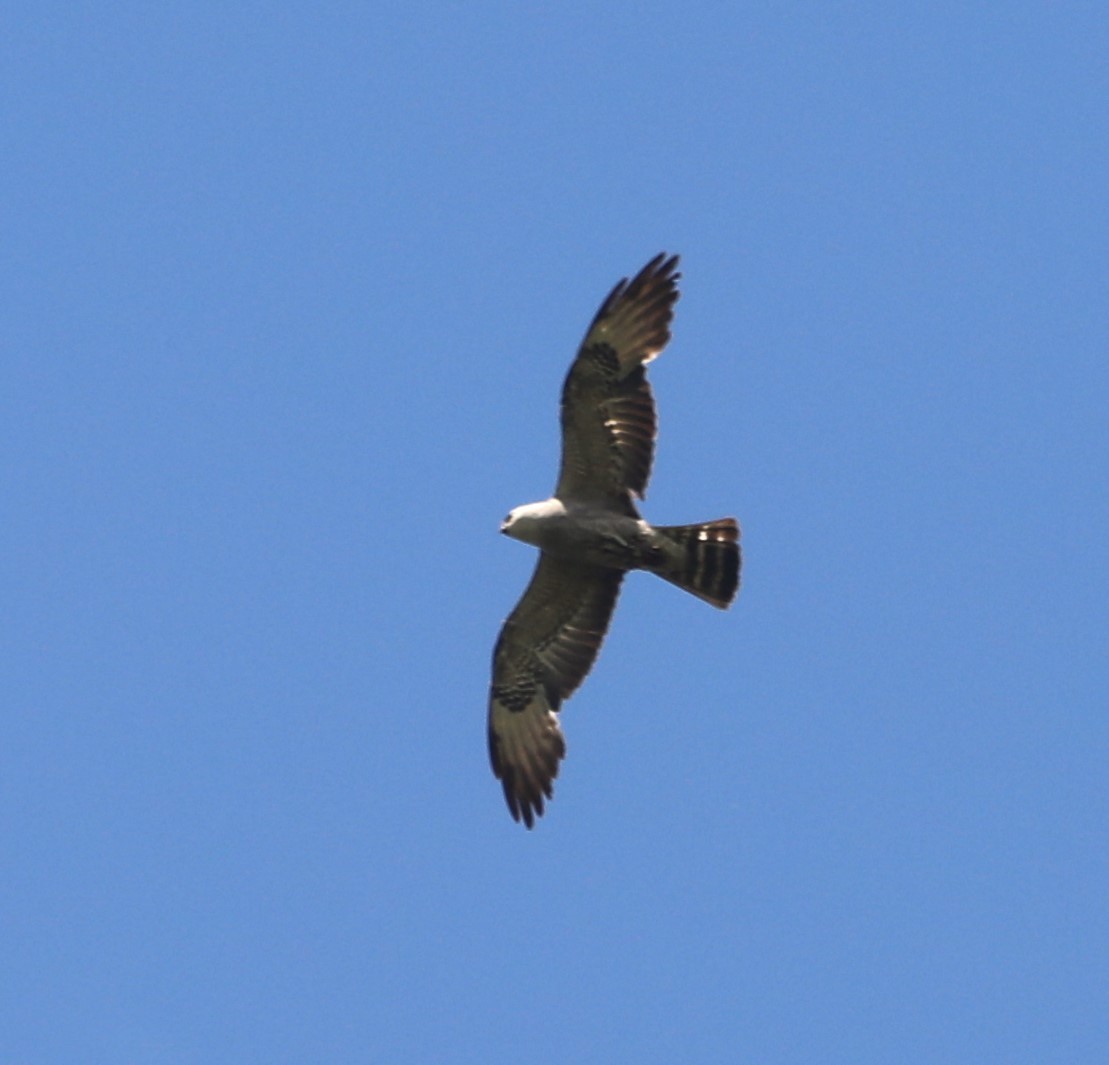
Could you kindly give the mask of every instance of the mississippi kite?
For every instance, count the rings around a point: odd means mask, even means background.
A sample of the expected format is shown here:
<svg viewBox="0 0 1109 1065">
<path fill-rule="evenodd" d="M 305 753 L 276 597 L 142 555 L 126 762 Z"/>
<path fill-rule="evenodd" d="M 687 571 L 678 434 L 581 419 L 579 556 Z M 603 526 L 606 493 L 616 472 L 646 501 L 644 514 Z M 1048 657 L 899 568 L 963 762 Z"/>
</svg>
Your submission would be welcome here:
<svg viewBox="0 0 1109 1065">
<path fill-rule="evenodd" d="M 641 518 L 632 497 L 643 498 L 651 468 L 657 423 L 655 405 L 644 367 L 666 346 L 677 292 L 677 256 L 653 258 L 631 281 L 621 280 L 602 304 L 565 379 L 561 401 L 562 458 L 554 497 L 513 509 L 503 521 L 500 532 L 541 549 L 532 581 L 503 626 L 494 651 L 488 725 L 489 755 L 513 818 L 531 828 L 549 798 L 566 746 L 555 714 L 588 673 L 600 649 L 626 570 L 649 570 L 717 607 L 727 608 L 736 596 L 741 561 L 738 523 L 732 518 L 684 526 L 652 526 Z"/>
</svg>

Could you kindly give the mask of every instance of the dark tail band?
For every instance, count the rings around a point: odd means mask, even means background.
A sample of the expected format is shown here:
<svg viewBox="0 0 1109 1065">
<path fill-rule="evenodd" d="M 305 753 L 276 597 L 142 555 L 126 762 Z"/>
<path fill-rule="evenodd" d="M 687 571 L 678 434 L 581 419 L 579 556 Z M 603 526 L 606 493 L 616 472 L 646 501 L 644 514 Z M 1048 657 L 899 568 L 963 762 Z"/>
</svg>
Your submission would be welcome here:
<svg viewBox="0 0 1109 1065">
<path fill-rule="evenodd" d="M 734 518 L 725 518 L 694 525 L 656 527 L 661 557 L 660 564 L 652 567 L 660 576 L 719 608 L 727 608 L 735 598 L 738 589 L 741 564 L 739 541 L 740 529 Z"/>
</svg>

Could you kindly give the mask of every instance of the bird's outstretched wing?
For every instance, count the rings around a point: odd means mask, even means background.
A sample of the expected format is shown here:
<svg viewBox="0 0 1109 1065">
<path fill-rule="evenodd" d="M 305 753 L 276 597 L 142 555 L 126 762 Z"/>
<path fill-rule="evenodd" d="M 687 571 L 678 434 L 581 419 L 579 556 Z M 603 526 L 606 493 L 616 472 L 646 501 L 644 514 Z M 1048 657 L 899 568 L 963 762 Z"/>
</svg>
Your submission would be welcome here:
<svg viewBox="0 0 1109 1065">
<path fill-rule="evenodd" d="M 625 513 L 634 513 L 631 495 L 643 497 L 650 473 L 657 425 L 654 400 L 643 367 L 660 353 L 670 339 L 670 325 L 677 296 L 678 257 L 661 254 L 652 259 L 631 281 L 621 280 L 602 304 L 585 337 L 564 383 L 561 403 L 562 461 L 555 495 L 562 500 L 599 503 L 615 507 Z"/>
<path fill-rule="evenodd" d="M 489 749 L 493 772 L 501 782 L 512 817 L 532 828 L 535 817 L 542 814 L 566 746 L 555 715 L 561 704 L 579 685 L 595 661 L 614 608 L 623 574 L 617 571 L 565 561 L 542 553 L 528 588 L 504 625 L 494 651 L 488 727 Z"/>
</svg>

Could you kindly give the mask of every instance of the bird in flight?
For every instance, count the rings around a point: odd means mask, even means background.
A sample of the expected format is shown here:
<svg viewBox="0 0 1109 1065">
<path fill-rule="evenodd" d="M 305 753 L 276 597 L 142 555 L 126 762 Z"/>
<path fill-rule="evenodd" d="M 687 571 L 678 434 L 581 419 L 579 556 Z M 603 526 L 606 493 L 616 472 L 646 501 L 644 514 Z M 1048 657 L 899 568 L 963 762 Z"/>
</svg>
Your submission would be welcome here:
<svg viewBox="0 0 1109 1065">
<path fill-rule="evenodd" d="M 691 525 L 654 527 L 641 518 L 633 498 L 643 498 L 651 467 L 657 426 L 655 405 L 644 367 L 665 348 L 678 291 L 678 256 L 656 255 L 632 280 L 622 279 L 603 302 L 587 332 L 563 385 L 560 416 L 562 435 L 561 466 L 553 498 L 514 508 L 503 521 L 500 532 L 541 549 L 529 587 L 505 622 L 494 649 L 488 723 L 489 756 L 513 818 L 531 828 L 551 795 L 566 745 L 556 716 L 562 702 L 576 690 L 594 663 L 609 623 L 625 571 L 647 569 L 718 608 L 727 608 L 736 596 L 741 560 L 738 523 L 732 517 Z"/>
</svg>

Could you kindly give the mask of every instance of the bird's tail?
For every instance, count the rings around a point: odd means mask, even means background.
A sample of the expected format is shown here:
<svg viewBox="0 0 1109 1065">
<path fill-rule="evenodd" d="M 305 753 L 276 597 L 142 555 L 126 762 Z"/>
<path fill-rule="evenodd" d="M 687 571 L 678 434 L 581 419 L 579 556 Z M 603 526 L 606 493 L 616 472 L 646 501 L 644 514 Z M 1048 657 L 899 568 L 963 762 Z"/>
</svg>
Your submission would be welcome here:
<svg viewBox="0 0 1109 1065">
<path fill-rule="evenodd" d="M 655 526 L 657 537 L 650 568 L 665 579 L 719 608 L 727 608 L 734 599 L 738 589 L 741 564 L 741 553 L 739 543 L 740 529 L 734 518 L 725 518 L 705 523 L 680 526 Z"/>
</svg>

